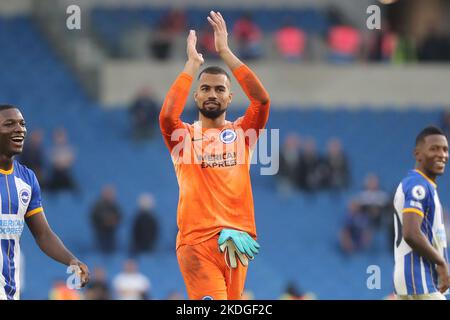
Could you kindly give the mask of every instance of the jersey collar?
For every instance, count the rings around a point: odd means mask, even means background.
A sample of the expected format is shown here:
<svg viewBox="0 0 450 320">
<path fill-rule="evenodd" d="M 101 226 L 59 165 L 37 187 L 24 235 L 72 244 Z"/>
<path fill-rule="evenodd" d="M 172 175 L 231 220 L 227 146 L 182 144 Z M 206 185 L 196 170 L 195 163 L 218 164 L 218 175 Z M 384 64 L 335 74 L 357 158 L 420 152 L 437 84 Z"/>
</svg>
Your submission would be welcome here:
<svg viewBox="0 0 450 320">
<path fill-rule="evenodd" d="M 0 174 L 9 175 L 13 173 L 14 167 L 14 162 L 13 162 L 10 169 L 6 170 L 0 169 Z"/>
<path fill-rule="evenodd" d="M 422 176 L 431 184 L 437 189 L 437 184 L 424 173 L 420 170 L 418 169 L 413 170 L 418 173 Z"/>
</svg>

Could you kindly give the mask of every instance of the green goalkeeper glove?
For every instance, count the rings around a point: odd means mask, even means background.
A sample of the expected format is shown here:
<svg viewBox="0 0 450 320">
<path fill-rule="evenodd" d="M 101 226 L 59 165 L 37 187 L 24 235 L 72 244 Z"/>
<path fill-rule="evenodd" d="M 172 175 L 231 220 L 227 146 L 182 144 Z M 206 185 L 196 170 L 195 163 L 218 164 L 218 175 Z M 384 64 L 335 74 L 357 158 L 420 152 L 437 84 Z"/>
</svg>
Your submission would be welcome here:
<svg viewBox="0 0 450 320">
<path fill-rule="evenodd" d="M 248 233 L 236 230 L 230 229 L 223 229 L 220 233 L 218 241 L 219 248 L 222 253 L 226 251 L 230 264 L 231 268 L 236 268 L 237 264 L 236 255 L 245 267 L 248 265 L 248 259 L 253 260 L 255 255 L 259 253 L 260 246 Z"/>
</svg>

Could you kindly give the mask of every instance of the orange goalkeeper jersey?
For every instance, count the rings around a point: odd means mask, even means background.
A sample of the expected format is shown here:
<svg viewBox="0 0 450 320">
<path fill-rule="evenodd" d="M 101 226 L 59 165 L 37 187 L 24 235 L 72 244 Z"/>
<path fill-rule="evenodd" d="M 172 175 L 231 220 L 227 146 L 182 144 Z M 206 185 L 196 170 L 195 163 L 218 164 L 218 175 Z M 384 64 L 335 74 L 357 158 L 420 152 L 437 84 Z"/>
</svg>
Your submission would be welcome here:
<svg viewBox="0 0 450 320">
<path fill-rule="evenodd" d="M 171 154 L 179 186 L 179 197 L 177 217 L 179 231 L 176 248 L 184 244 L 193 245 L 209 239 L 225 228 L 231 228 L 248 232 L 251 236 L 256 237 L 253 201 L 249 169 L 252 149 L 259 134 L 259 130 L 264 128 L 269 115 L 269 96 L 256 76 L 247 66 L 243 65 L 232 71 L 234 75 L 249 99 L 250 104 L 244 116 L 233 122 L 227 121 L 223 127 L 212 129 L 202 128 L 199 122 L 192 124 L 182 122 L 180 118 L 192 84 L 192 77 L 185 73 L 181 73 L 168 92 L 160 114 L 160 123 L 162 134 Z"/>
</svg>

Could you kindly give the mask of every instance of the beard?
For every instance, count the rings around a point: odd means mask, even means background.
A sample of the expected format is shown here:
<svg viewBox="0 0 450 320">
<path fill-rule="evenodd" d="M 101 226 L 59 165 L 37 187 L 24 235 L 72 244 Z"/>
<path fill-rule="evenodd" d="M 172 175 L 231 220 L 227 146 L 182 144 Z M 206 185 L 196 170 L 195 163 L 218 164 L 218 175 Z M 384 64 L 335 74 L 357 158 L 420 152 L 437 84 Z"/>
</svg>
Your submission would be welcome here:
<svg viewBox="0 0 450 320">
<path fill-rule="evenodd" d="M 217 118 L 223 114 L 226 110 L 226 108 L 220 108 L 220 107 L 210 110 L 203 108 L 198 107 L 199 112 L 205 117 L 213 120 Z"/>
</svg>

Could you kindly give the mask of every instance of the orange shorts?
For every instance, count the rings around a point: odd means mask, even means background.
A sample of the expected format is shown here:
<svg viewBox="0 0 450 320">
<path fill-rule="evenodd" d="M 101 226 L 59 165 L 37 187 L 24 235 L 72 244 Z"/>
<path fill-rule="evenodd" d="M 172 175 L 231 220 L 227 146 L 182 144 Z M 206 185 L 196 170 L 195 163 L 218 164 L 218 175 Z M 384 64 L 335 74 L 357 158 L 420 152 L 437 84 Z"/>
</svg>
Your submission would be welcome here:
<svg viewBox="0 0 450 320">
<path fill-rule="evenodd" d="M 247 271 L 248 268 L 243 266 L 238 260 L 238 266 L 233 269 L 227 266 L 225 259 L 225 254 L 220 252 L 218 245 L 218 234 L 217 236 L 196 245 L 182 245 L 177 250 L 177 257 L 180 269 L 184 279 L 189 299 L 194 300 L 206 299 L 223 300 L 237 300 L 241 299 L 244 288 Z"/>
</svg>

